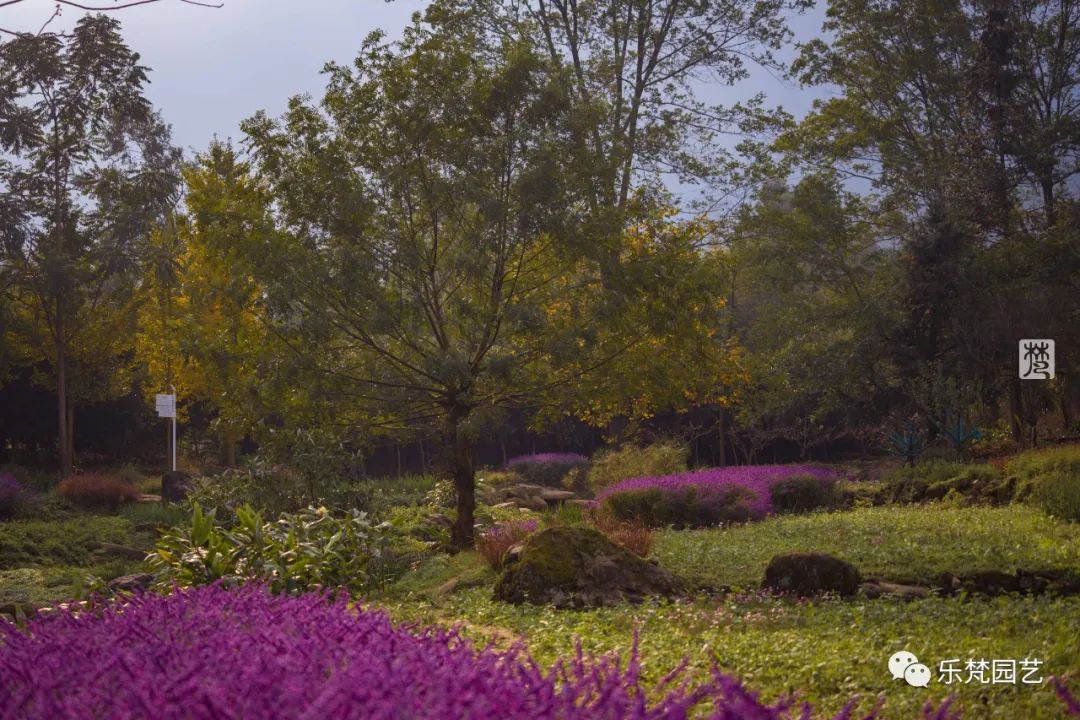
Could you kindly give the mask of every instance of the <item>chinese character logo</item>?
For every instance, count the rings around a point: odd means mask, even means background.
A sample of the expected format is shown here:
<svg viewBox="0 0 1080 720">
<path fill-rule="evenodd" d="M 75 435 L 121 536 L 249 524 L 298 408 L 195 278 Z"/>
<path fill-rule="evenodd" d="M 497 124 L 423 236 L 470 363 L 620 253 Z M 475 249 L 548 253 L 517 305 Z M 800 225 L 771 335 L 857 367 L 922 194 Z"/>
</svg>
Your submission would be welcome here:
<svg viewBox="0 0 1080 720">
<path fill-rule="evenodd" d="M 1019 341 L 1019 379 L 1036 380 L 1048 380 L 1055 378 L 1055 344 L 1053 339 L 1024 339 Z"/>
</svg>

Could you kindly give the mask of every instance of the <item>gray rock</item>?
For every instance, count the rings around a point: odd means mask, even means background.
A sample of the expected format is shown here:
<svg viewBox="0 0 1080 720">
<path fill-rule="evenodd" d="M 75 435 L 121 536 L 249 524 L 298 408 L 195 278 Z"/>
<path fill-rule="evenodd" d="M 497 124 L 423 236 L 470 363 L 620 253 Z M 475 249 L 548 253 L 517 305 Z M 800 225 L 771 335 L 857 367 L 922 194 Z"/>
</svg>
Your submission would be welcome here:
<svg viewBox="0 0 1080 720">
<path fill-rule="evenodd" d="M 613 543 L 595 529 L 579 527 L 552 527 L 530 536 L 515 555 L 516 559 L 507 564 L 495 587 L 495 599 L 514 603 L 547 604 L 562 608 L 612 606 L 624 602 L 639 602 L 650 596 L 671 596 L 684 592 L 682 584 L 669 572 L 636 556 Z"/>
<path fill-rule="evenodd" d="M 154 575 L 146 573 L 138 573 L 119 577 L 109 581 L 108 588 L 114 592 L 124 591 L 129 592 L 144 591 L 150 587 L 155 579 Z"/>
<path fill-rule="evenodd" d="M 163 502 L 179 503 L 185 499 L 192 486 L 193 476 L 186 471 L 178 470 L 166 472 L 162 477 L 161 490 L 161 497 Z"/>
<path fill-rule="evenodd" d="M 857 569 L 849 563 L 829 555 L 818 553 L 792 553 L 773 557 L 766 568 L 763 588 L 804 597 L 834 592 L 842 596 L 850 596 L 857 592 L 861 583 L 861 577 Z"/>
</svg>

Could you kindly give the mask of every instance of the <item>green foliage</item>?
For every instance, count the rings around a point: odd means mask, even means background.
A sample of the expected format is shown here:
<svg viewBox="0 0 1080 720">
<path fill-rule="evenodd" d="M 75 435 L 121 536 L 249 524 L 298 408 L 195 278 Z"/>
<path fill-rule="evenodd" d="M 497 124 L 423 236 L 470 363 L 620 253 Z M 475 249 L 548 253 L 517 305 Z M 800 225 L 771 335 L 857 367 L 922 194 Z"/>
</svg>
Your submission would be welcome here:
<svg viewBox="0 0 1080 720">
<path fill-rule="evenodd" d="M 382 598 L 418 598 L 428 605 L 439 603 L 452 592 L 480 586 L 489 586 L 495 581 L 495 572 L 480 553 L 468 551 L 450 555 L 441 553 L 430 556 L 419 562 L 416 568 L 385 588 Z"/>
<path fill-rule="evenodd" d="M 128 520 L 116 517 L 85 516 L 74 519 L 57 521 L 37 520 L 16 521 L 0 523 L 0 569 L 9 569 L 27 566 L 88 566 L 94 562 L 92 551 L 95 543 L 102 542 L 129 545 L 133 537 L 133 526 Z"/>
<path fill-rule="evenodd" d="M 786 512 L 795 513 L 836 507 L 839 502 L 839 496 L 836 479 L 810 476 L 791 476 L 773 482 L 769 487 L 770 498 L 773 508 L 778 512 Z"/>
<path fill-rule="evenodd" d="M 404 475 L 400 477 L 386 477 L 368 478 L 355 482 L 354 486 L 369 496 L 373 509 L 381 509 L 395 506 L 424 504 L 428 495 L 435 487 L 437 482 L 435 476 L 429 475 Z"/>
<path fill-rule="evenodd" d="M 997 598 L 989 600 L 929 599 L 908 602 L 888 600 L 857 602 L 822 599 L 800 602 L 753 594 L 594 609 L 585 611 L 510 605 L 493 601 L 487 586 L 445 595 L 436 606 L 421 597 L 387 603 L 392 616 L 401 621 L 455 625 L 480 647 L 492 641 L 502 648 L 520 639 L 544 667 L 573 654 L 579 640 L 585 653 L 624 652 L 637 634 L 643 656 L 650 660 L 641 669 L 647 682 L 658 682 L 669 668 L 687 658 L 692 679 L 708 677 L 714 659 L 722 670 L 748 678 L 768 702 L 797 691 L 826 717 L 834 717 L 853 693 L 863 698 L 855 717 L 863 717 L 880 695 L 885 700 L 879 716 L 882 720 L 909 720 L 922 716 L 922 706 L 930 695 L 892 680 L 883 665 L 891 653 L 906 648 L 933 668 L 947 658 L 1041 658 L 1045 676 L 1080 669 L 1080 649 L 1074 640 L 1080 633 L 1080 598 Z M 956 692 L 956 706 L 965 718 L 1057 720 L 1063 708 L 1049 685 L 956 683 L 948 689 L 932 683 L 935 698 Z"/>
<path fill-rule="evenodd" d="M 335 507 L 367 509 L 370 504 L 371 488 L 360 482 L 352 483 L 330 474 L 301 473 L 257 458 L 244 468 L 227 470 L 216 476 L 196 478 L 187 499 L 190 505 L 197 503 L 208 510 L 216 510 L 219 520 L 230 522 L 239 506 L 248 505 L 264 513 L 272 515 L 296 510 L 310 504 L 320 503 Z"/>
<path fill-rule="evenodd" d="M 1073 444 L 1027 451 L 1010 459 L 1005 466 L 1007 475 L 1014 475 L 1024 480 L 1031 479 L 1041 475 L 1057 471 L 1069 473 L 1075 476 L 1080 475 L 1080 445 Z"/>
<path fill-rule="evenodd" d="M 172 530 L 161 537 L 147 564 L 157 572 L 160 584 L 165 588 L 177 581 L 180 585 L 197 585 L 221 580 L 234 583 L 253 579 L 267 582 L 274 592 L 300 592 L 311 589 L 344 587 L 351 591 L 357 591 L 383 583 L 400 570 L 390 553 L 389 538 L 383 526 L 374 526 L 363 511 L 352 510 L 336 516 L 324 508 L 309 507 L 294 514 L 282 514 L 276 522 L 264 522 L 260 514 L 249 506 L 236 508 L 236 525 L 229 530 L 217 525 L 214 510 L 204 514 L 198 503 L 194 503 L 190 526 Z"/>
<path fill-rule="evenodd" d="M 655 488 L 619 492 L 604 499 L 600 507 L 620 521 L 639 522 L 650 528 L 673 526 L 678 527 L 705 527 L 749 521 L 754 514 L 750 506 L 755 497 L 752 491 L 738 486 L 703 492 L 693 487 L 671 490 Z"/>
<path fill-rule="evenodd" d="M 1080 522 L 1080 475 L 1059 470 L 1055 470 L 1040 476 L 1033 489 L 1030 500 L 1035 505 L 1054 517 L 1073 521 Z"/>
<path fill-rule="evenodd" d="M 389 508 L 384 515 L 386 522 L 390 524 L 397 533 L 430 544 L 435 548 L 444 549 L 449 548 L 451 518 L 440 506 L 428 505 L 419 505 L 415 506 L 398 506 Z"/>
<path fill-rule="evenodd" d="M 939 500 L 952 493 L 962 496 L 968 503 L 1007 503 L 1014 499 L 1015 483 L 1008 481 L 994 466 L 987 464 L 966 464 L 952 461 L 932 460 L 899 468 L 883 476 L 883 493 L 890 502 L 908 503 Z"/>
<path fill-rule="evenodd" d="M 595 491 L 608 487 L 628 478 L 676 474 L 687 470 L 687 447 L 673 442 L 650 444 L 643 447 L 628 445 L 600 453 L 594 457 L 588 471 L 587 479 L 590 487 Z"/>
<path fill-rule="evenodd" d="M 761 582 L 767 562 L 775 555 L 800 551 L 829 553 L 854 564 L 866 576 L 901 582 L 931 583 L 943 571 L 958 574 L 994 569 L 1006 570 L 1080 569 L 1080 526 L 1052 519 L 1041 512 L 1017 504 L 1000 508 L 927 505 L 918 507 L 885 507 L 857 509 L 845 512 L 773 517 L 760 522 L 731 528 L 689 531 L 666 531 L 659 533 L 654 553 L 662 565 L 697 586 L 755 588 Z"/>
</svg>

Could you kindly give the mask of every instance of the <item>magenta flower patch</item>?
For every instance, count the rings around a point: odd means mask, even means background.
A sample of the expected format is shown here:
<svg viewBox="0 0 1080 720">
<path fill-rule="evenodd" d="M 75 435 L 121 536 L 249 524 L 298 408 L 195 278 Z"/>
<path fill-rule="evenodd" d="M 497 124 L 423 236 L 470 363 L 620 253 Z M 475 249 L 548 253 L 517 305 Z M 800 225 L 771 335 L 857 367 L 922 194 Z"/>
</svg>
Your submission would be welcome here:
<svg viewBox="0 0 1080 720">
<path fill-rule="evenodd" d="M 834 471 L 825 467 L 810 465 L 758 465 L 754 466 L 734 466 L 708 469 L 671 475 L 630 478 L 602 490 L 596 500 L 601 501 L 614 495 L 638 491 L 659 490 L 664 493 L 679 494 L 692 489 L 702 498 L 727 492 L 734 488 L 742 488 L 750 492 L 748 504 L 751 513 L 759 518 L 773 513 L 769 490 L 774 482 L 795 476 L 809 476 L 824 479 L 835 477 Z"/>
<path fill-rule="evenodd" d="M 0 718 L 7 720 L 84 720 L 88 718 L 175 720 L 245 719 L 394 720 L 684 720 L 693 707 L 705 711 L 701 718 L 775 720 L 801 714 L 789 701 L 766 705 L 737 681 L 718 672 L 693 689 L 681 683 L 678 667 L 655 694 L 641 685 L 636 647 L 625 665 L 612 656 L 591 660 L 581 655 L 546 672 L 522 652 L 477 651 L 454 632 L 433 629 L 413 632 L 394 625 L 382 612 L 359 610 L 326 595 L 275 596 L 256 584 L 230 591 L 214 585 L 176 592 L 167 596 L 143 595 L 124 605 L 114 604 L 76 614 L 64 610 L 32 620 L 24 633 L 8 622 L 0 622 Z"/>
</svg>

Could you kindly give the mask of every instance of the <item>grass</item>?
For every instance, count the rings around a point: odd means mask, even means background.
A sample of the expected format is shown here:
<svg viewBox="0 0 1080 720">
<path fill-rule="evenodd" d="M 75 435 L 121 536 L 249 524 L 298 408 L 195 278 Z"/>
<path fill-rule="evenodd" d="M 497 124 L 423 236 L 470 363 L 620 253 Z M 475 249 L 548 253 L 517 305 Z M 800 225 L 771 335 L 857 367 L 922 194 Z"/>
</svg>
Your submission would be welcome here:
<svg viewBox="0 0 1080 720">
<path fill-rule="evenodd" d="M 866 508 L 845 512 L 776 517 L 764 521 L 726 529 L 679 531 L 669 530 L 658 533 L 654 554 L 661 564 L 700 588 L 747 588 L 760 586 L 766 564 L 776 554 L 798 551 L 815 551 L 833 554 L 854 564 L 866 576 L 902 582 L 928 582 L 943 572 L 961 573 L 990 569 L 1009 571 L 1019 568 L 1030 570 L 1064 568 L 1080 570 L 1080 524 L 1057 521 L 1037 510 L 1022 506 L 965 508 L 936 505 Z"/>
<path fill-rule="evenodd" d="M 521 638 L 540 663 L 546 666 L 573 653 L 578 639 L 586 652 L 627 651 L 637 628 L 646 677 L 652 684 L 687 656 L 693 673 L 706 673 L 714 658 L 722 669 L 743 679 L 770 700 L 800 690 L 804 699 L 835 714 L 847 699 L 856 694 L 863 698 L 862 710 L 868 710 L 878 695 L 885 697 L 882 718 L 917 718 L 926 699 L 938 702 L 954 690 L 965 718 L 1061 718 L 1063 708 L 1050 686 L 955 684 L 947 687 L 938 682 L 938 664 L 945 659 L 1042 659 L 1042 676 L 1080 672 L 1080 598 L 999 598 L 991 600 L 926 599 L 907 603 L 887 600 L 846 602 L 829 599 L 802 603 L 756 595 L 579 611 L 502 604 L 491 600 L 489 588 L 474 588 L 448 595 L 438 605 L 416 600 L 389 602 L 388 609 L 395 618 L 409 622 L 460 624 L 466 634 L 481 644 L 492 642 L 504 647 Z M 903 648 L 914 653 L 935 672 L 930 688 L 920 689 L 890 679 L 886 665 L 889 655 Z"/>
<path fill-rule="evenodd" d="M 0 523 L 0 569 L 12 569 L 30 566 L 88 566 L 94 563 L 93 543 L 104 542 L 126 545 L 132 544 L 137 540 L 132 523 L 125 518 L 87 515 L 79 518 L 56 521 L 34 520 Z"/>
</svg>

